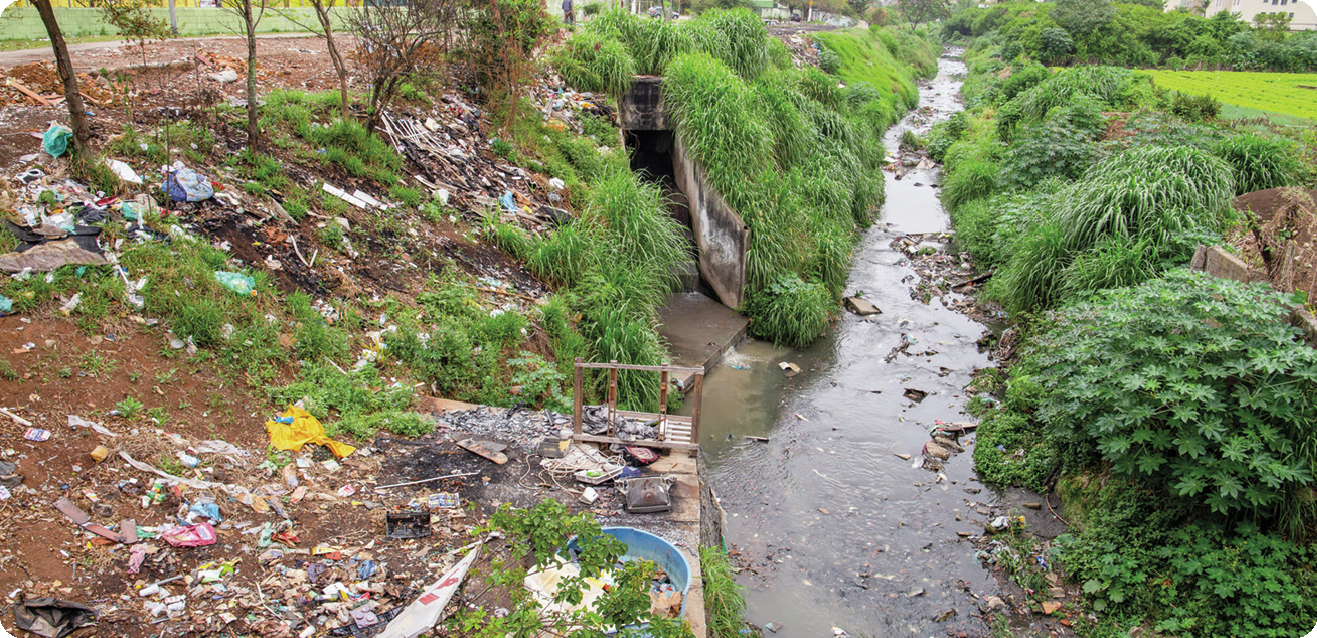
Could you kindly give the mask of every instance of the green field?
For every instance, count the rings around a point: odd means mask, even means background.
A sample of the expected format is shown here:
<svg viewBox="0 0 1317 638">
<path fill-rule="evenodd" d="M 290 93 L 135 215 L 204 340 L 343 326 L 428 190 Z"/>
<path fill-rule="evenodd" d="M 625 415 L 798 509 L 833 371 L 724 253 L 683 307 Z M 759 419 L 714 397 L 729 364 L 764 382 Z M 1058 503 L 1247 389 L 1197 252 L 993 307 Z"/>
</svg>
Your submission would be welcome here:
<svg viewBox="0 0 1317 638">
<path fill-rule="evenodd" d="M 1201 71 L 1197 72 L 1159 70 L 1149 72 L 1158 86 L 1184 93 L 1197 95 L 1210 94 L 1230 106 L 1238 107 L 1224 109 L 1222 115 L 1242 117 L 1265 114 L 1279 114 L 1317 122 L 1317 89 L 1305 89 L 1300 86 L 1317 87 L 1317 74 L 1266 73 Z"/>
</svg>

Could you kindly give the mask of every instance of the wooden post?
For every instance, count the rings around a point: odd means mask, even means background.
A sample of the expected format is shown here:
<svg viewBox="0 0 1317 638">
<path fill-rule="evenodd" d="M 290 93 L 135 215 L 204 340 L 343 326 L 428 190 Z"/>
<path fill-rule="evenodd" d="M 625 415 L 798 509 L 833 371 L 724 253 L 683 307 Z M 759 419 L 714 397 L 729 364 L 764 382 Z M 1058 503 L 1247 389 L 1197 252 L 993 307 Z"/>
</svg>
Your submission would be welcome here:
<svg viewBox="0 0 1317 638">
<path fill-rule="evenodd" d="M 666 416 L 667 402 L 667 396 L 669 381 L 669 371 L 665 369 L 661 373 L 661 383 L 660 396 L 659 417 L 658 440 L 661 441 L 665 440 L 665 434 L 667 422 Z"/>
<path fill-rule="evenodd" d="M 616 424 L 618 377 L 618 369 L 610 366 L 609 371 L 608 413 L 608 419 L 610 428 L 615 428 Z M 614 365 L 617 364 L 617 360 L 611 360 L 610 364 Z"/>
<path fill-rule="evenodd" d="M 580 437 L 583 433 L 583 368 L 579 365 L 583 363 L 583 358 L 578 357 L 575 361 L 577 365 L 574 368 L 574 410 L 573 419 L 574 437 Z"/>
<path fill-rule="evenodd" d="M 692 392 L 694 399 L 692 407 L 691 428 L 691 443 L 697 446 L 700 444 L 700 418 L 702 399 L 702 390 L 703 372 L 699 372 L 694 375 Z M 689 451 L 689 456 L 694 457 L 698 455 L 698 448 Z"/>
</svg>

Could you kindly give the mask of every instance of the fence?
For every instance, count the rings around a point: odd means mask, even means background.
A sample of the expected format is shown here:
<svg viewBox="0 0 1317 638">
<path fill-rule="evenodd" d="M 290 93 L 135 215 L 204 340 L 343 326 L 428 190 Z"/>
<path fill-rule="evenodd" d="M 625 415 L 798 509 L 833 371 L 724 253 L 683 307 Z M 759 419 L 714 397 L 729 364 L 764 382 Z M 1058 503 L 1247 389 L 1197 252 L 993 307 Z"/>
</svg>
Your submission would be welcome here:
<svg viewBox="0 0 1317 638">
<path fill-rule="evenodd" d="M 222 9 L 190 6 L 184 6 L 180 0 L 175 12 L 179 35 L 243 34 L 241 22 L 236 16 Z M 67 37 L 118 35 L 118 29 L 104 21 L 100 9 L 63 7 L 54 10 L 63 34 Z M 0 39 L 44 39 L 47 34 L 35 8 L 27 6 L 11 6 L 0 15 Z M 258 33 L 298 32 L 307 31 L 297 23 L 317 25 L 314 9 L 294 6 L 289 8 L 275 7 L 267 9 L 257 29 Z M 153 7 L 149 11 L 157 18 L 170 22 L 169 9 Z M 331 10 L 331 14 L 342 14 L 346 9 L 341 6 Z M 335 23 L 342 27 L 341 15 L 336 15 Z M 194 3 L 207 0 L 190 0 Z M 295 3 L 301 0 L 288 0 Z"/>
</svg>

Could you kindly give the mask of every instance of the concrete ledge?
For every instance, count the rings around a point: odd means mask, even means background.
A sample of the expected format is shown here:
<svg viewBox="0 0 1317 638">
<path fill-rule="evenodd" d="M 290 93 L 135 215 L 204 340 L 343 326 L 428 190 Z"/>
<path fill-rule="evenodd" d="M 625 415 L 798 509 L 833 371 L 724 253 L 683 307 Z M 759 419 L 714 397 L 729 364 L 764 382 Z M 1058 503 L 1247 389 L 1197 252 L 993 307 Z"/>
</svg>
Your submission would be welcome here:
<svg viewBox="0 0 1317 638">
<path fill-rule="evenodd" d="M 1220 246 L 1209 247 L 1199 245 L 1190 263 L 1190 269 L 1204 272 L 1215 277 L 1230 279 L 1246 283 L 1265 283 L 1269 281 L 1265 273 L 1249 265 L 1237 257 L 1227 252 Z M 1295 306 L 1290 316 L 1291 324 L 1303 332 L 1307 343 L 1317 349 L 1317 319 L 1302 306 Z"/>
</svg>

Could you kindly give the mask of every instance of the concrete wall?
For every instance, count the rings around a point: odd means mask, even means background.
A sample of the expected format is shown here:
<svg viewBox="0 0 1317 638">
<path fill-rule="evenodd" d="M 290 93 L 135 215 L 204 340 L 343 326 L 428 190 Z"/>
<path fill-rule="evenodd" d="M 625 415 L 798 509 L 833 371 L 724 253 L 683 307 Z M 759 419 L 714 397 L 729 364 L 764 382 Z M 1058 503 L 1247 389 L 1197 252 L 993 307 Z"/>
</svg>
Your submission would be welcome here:
<svg viewBox="0 0 1317 638">
<path fill-rule="evenodd" d="M 1191 269 L 1202 271 L 1219 278 L 1225 278 L 1247 283 L 1268 282 L 1265 273 L 1249 265 L 1237 257 L 1227 252 L 1220 246 L 1207 247 L 1200 245 L 1190 263 Z M 1317 319 L 1303 307 L 1294 307 L 1290 317 L 1291 323 L 1305 334 L 1307 343 L 1317 348 Z"/>
<path fill-rule="evenodd" d="M 689 199 L 692 227 L 698 251 L 697 263 L 701 274 L 716 294 L 720 302 L 731 308 L 738 308 L 745 300 L 745 288 L 747 281 L 747 257 L 750 241 L 750 228 L 714 188 L 710 185 L 703 169 L 687 153 L 678 135 L 673 150 L 673 162 L 678 187 Z"/>
<path fill-rule="evenodd" d="M 239 18 L 221 9 L 179 7 L 175 9 L 180 35 L 238 34 L 243 32 Z M 99 10 L 84 8 L 54 8 L 56 16 L 64 35 L 68 37 L 85 36 L 118 35 L 117 29 L 103 21 Z M 12 6 L 0 14 L 0 39 L 44 39 L 47 35 L 35 8 Z M 312 8 L 289 8 L 267 9 L 257 29 L 260 33 L 305 31 L 294 20 L 313 25 L 318 23 Z M 331 9 L 340 29 L 344 14 L 351 9 L 336 7 Z M 162 8 L 147 9 L 154 15 L 168 22 L 169 10 Z"/>
<path fill-rule="evenodd" d="M 671 130 L 664 114 L 661 89 L 662 85 L 662 78 L 657 76 L 638 76 L 634 78 L 632 87 L 620 102 L 619 115 L 622 130 L 635 131 L 662 131 Z"/>
</svg>

